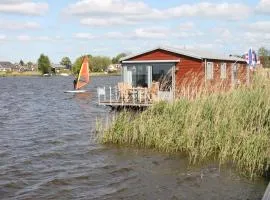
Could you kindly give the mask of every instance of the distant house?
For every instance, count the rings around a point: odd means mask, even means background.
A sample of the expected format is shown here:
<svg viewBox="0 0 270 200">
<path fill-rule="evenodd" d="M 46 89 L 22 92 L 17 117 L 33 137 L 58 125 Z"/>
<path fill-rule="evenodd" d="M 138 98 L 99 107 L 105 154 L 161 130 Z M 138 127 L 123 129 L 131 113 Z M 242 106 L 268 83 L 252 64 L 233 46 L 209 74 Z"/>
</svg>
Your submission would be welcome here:
<svg viewBox="0 0 270 200">
<path fill-rule="evenodd" d="M 0 71 L 6 72 L 7 71 L 11 71 L 15 69 L 15 67 L 11 62 L 3 61 L 5 62 L 1 61 L 0 62 Z"/>
<path fill-rule="evenodd" d="M 65 65 L 57 64 L 52 64 L 51 67 L 53 72 L 55 73 L 59 73 L 61 69 L 62 70 L 66 69 L 66 66 Z"/>
<path fill-rule="evenodd" d="M 112 64 L 108 66 L 107 69 L 108 72 L 114 72 L 122 70 L 121 69 L 121 64 Z"/>
</svg>

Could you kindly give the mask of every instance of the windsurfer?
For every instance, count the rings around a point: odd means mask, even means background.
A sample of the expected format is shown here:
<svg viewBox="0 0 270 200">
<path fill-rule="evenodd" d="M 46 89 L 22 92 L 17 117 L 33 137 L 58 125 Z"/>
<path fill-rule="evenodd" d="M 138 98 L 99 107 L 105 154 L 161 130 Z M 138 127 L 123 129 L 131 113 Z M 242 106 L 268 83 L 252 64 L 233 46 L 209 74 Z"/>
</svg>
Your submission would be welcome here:
<svg viewBox="0 0 270 200">
<path fill-rule="evenodd" d="M 77 79 L 76 77 L 73 81 L 74 89 L 75 91 L 77 83 Z"/>
</svg>

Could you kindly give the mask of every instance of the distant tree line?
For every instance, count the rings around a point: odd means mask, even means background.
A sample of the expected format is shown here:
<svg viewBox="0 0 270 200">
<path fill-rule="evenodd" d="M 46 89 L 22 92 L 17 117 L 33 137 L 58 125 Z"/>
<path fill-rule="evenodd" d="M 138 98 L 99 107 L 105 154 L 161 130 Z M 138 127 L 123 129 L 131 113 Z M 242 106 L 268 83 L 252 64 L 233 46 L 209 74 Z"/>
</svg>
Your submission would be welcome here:
<svg viewBox="0 0 270 200">
<path fill-rule="evenodd" d="M 124 53 L 121 53 L 111 59 L 112 58 L 105 56 L 99 56 L 85 55 L 88 56 L 89 64 L 90 71 L 95 72 L 104 72 L 109 65 L 111 64 L 115 64 L 119 63 L 121 58 L 126 56 L 128 54 Z M 83 61 L 83 57 L 85 56 L 79 56 L 75 61 L 72 66 L 72 70 L 74 74 L 78 74 L 82 63 Z"/>
<path fill-rule="evenodd" d="M 127 53 L 121 53 L 116 56 L 112 58 L 105 56 L 93 56 L 89 54 L 87 55 L 89 59 L 89 65 L 90 71 L 95 72 L 104 72 L 109 65 L 112 64 L 118 64 L 123 57 L 127 56 Z M 63 57 L 60 62 L 60 64 L 64 66 L 68 69 L 72 70 L 73 74 L 78 74 L 81 66 L 82 65 L 83 57 L 85 56 L 80 56 L 72 63 L 70 58 L 68 57 Z M 52 71 L 52 66 L 50 60 L 48 56 L 44 54 L 41 54 L 37 62 L 38 70 L 44 74 L 53 72 Z M 19 65 L 24 66 L 25 64 L 23 60 L 20 60 Z M 27 65 L 33 65 L 33 63 L 28 61 Z"/>
</svg>

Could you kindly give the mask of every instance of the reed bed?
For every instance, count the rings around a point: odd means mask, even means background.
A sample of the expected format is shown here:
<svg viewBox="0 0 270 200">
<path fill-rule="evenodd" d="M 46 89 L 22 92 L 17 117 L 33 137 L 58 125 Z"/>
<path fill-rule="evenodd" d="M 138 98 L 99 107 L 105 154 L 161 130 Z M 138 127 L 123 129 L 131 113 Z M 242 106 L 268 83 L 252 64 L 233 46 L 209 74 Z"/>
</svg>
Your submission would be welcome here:
<svg viewBox="0 0 270 200">
<path fill-rule="evenodd" d="M 160 102 L 142 113 L 136 114 L 126 111 L 121 112 L 110 125 L 102 130 L 99 138 L 102 143 L 110 143 L 124 145 L 133 145 L 145 148 L 152 148 L 166 152 L 183 152 L 187 154 L 191 164 L 205 161 L 213 158 L 221 164 L 231 163 L 237 167 L 241 173 L 251 177 L 263 175 L 269 169 L 270 161 L 270 80 L 263 76 L 259 75 L 254 77 L 253 84 L 249 87 L 242 87 L 223 93 L 214 93 L 201 96 L 192 100 L 183 98 L 171 103 Z"/>
</svg>

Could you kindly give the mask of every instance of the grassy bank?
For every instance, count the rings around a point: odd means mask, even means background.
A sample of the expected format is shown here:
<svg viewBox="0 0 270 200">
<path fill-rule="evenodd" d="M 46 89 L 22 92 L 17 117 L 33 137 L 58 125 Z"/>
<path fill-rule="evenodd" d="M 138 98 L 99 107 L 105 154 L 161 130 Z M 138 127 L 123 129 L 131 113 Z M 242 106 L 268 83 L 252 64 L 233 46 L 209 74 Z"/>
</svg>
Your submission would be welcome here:
<svg viewBox="0 0 270 200">
<path fill-rule="evenodd" d="M 13 71 L 15 72 L 0 72 L 0 77 L 8 77 L 25 76 L 39 76 L 43 75 L 39 72 L 35 71 L 19 72 Z M 106 74 L 102 72 L 93 72 L 89 75 L 93 77 L 100 76 L 118 76 L 122 74 L 118 73 L 108 73 Z M 71 73 L 67 73 L 67 74 L 72 75 Z M 55 75 L 57 75 L 61 74 L 59 73 L 57 74 Z M 66 73 L 65 71 L 64 73 Z"/>
<path fill-rule="evenodd" d="M 232 163 L 244 174 L 252 177 L 263 174 L 270 165 L 270 84 L 268 80 L 262 76 L 255 78 L 253 86 L 249 88 L 243 87 L 224 94 L 213 94 L 201 97 L 193 101 L 183 100 L 179 100 L 171 104 L 162 102 L 145 111 L 140 114 L 136 114 L 128 112 L 121 112 L 111 125 L 101 132 L 100 139 L 102 143 L 110 143 L 126 145 L 134 145 L 146 148 L 153 148 L 161 151 L 170 152 L 183 152 L 187 154 L 192 164 L 204 161 L 214 157 L 221 164 Z"/>
<path fill-rule="evenodd" d="M 20 76 L 39 76 L 42 74 L 39 72 L 35 71 L 19 72 L 13 71 L 15 72 L 0 72 L 0 77 L 5 77 Z"/>
</svg>

